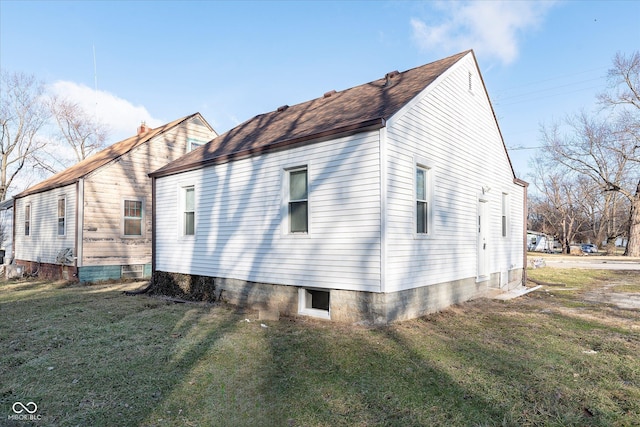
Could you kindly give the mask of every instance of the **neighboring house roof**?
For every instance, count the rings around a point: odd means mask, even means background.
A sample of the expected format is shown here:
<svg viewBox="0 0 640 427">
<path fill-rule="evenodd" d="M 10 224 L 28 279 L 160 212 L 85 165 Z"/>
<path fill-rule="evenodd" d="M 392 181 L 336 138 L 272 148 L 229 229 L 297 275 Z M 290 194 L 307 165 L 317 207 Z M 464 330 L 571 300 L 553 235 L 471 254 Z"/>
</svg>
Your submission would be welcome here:
<svg viewBox="0 0 640 427">
<path fill-rule="evenodd" d="M 274 111 L 256 116 L 214 139 L 207 144 L 149 174 L 153 177 L 164 176 L 213 164 L 278 148 L 305 141 L 356 133 L 385 126 L 386 121 L 454 64 L 472 51 L 468 50 L 441 60 L 405 71 L 401 73 L 393 72 L 378 80 L 338 92 L 334 91 L 328 92 L 322 97 L 292 106 L 283 106 Z"/>
<path fill-rule="evenodd" d="M 13 199 L 8 199 L 0 203 L 0 211 L 8 210 L 13 208 L 13 203 L 14 203 Z"/>
<path fill-rule="evenodd" d="M 16 195 L 14 198 L 18 198 L 33 194 L 42 192 L 72 184 L 99 168 L 117 159 L 126 154 L 135 148 L 147 142 L 153 138 L 176 127 L 180 124 L 196 116 L 206 123 L 199 113 L 194 114 L 181 118 L 161 126 L 118 142 L 66 169 Z"/>
</svg>

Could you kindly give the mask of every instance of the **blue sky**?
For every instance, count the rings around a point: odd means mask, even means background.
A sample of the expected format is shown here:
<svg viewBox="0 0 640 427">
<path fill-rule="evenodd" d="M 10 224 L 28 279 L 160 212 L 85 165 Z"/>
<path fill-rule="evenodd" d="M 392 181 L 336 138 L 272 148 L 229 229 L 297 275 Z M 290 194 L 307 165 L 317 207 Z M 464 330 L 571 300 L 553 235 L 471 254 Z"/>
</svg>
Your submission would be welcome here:
<svg viewBox="0 0 640 427">
<path fill-rule="evenodd" d="M 112 143 L 132 135 L 142 119 L 155 126 L 199 111 L 220 134 L 257 114 L 317 97 L 330 90 L 341 90 L 380 78 L 389 71 L 410 69 L 470 48 L 474 50 L 517 175 L 527 180 L 529 160 L 539 146 L 540 126 L 579 111 L 595 109 L 595 95 L 607 87 L 606 73 L 616 52 L 628 53 L 640 49 L 640 1 L 562 1 L 544 2 L 510 1 L 441 2 L 399 1 L 296 2 L 132 1 L 48 1 L 42 2 L 0 0 L 0 64 L 4 70 L 31 73 L 58 91 L 90 107 L 113 128 Z"/>
</svg>

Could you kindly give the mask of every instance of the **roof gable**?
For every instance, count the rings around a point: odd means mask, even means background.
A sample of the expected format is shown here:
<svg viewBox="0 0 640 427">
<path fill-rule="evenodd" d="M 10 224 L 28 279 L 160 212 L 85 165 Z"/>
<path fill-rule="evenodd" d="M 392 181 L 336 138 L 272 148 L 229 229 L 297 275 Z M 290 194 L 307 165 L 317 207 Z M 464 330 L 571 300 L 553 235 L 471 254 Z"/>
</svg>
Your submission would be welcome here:
<svg viewBox="0 0 640 427">
<path fill-rule="evenodd" d="M 194 114 L 176 120 L 138 135 L 119 141 L 91 156 L 27 189 L 14 197 L 17 198 L 23 197 L 28 195 L 42 192 L 72 184 L 96 170 L 112 162 L 136 148 L 146 143 L 155 137 L 164 133 L 174 128 L 184 122 L 196 117 L 200 119 L 209 127 L 199 113 Z"/>
<path fill-rule="evenodd" d="M 193 169 L 232 158 L 281 147 L 285 145 L 315 139 L 347 132 L 358 132 L 375 127 L 382 127 L 386 121 L 454 64 L 471 51 L 466 51 L 441 60 L 402 72 L 389 73 L 383 78 L 339 92 L 329 91 L 322 97 L 292 106 L 283 106 L 274 111 L 256 116 L 214 139 L 207 144 L 150 174 L 152 176 L 162 176 Z"/>
</svg>

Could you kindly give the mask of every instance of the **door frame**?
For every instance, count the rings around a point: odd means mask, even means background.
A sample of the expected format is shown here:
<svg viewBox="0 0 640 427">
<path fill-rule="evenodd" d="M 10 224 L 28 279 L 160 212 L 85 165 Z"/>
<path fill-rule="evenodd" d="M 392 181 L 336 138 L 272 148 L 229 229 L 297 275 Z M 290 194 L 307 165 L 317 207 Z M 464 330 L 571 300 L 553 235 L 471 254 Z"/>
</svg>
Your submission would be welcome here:
<svg viewBox="0 0 640 427">
<path fill-rule="evenodd" d="M 480 195 L 478 198 L 478 204 L 476 220 L 477 239 L 476 272 L 476 282 L 488 281 L 490 277 L 489 267 L 489 263 L 491 251 L 489 227 L 490 222 L 489 219 L 489 199 L 484 195 Z"/>
</svg>

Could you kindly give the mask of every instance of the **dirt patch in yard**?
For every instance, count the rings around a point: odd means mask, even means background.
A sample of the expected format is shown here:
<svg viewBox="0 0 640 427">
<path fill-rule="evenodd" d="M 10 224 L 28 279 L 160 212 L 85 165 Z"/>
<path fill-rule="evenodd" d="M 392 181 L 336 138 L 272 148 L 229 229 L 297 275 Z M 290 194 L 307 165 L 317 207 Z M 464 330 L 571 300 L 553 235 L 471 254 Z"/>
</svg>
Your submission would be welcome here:
<svg viewBox="0 0 640 427">
<path fill-rule="evenodd" d="M 640 310 L 640 293 L 634 292 L 622 292 L 616 291 L 616 288 L 625 285 L 625 283 L 616 282 L 612 282 L 603 285 L 601 288 L 595 290 L 589 291 L 585 293 L 583 299 L 588 302 L 601 303 L 617 307 L 621 309 Z"/>
<path fill-rule="evenodd" d="M 556 283 L 556 285 L 546 285 L 523 298 L 523 303 L 531 308 L 540 307 L 540 300 L 544 300 L 544 307 L 541 312 L 551 315 L 558 315 L 568 318 L 579 318 L 585 321 L 595 323 L 602 323 L 614 328 L 619 327 L 626 329 L 636 330 L 640 329 L 640 275 L 635 271 L 617 271 L 599 270 L 543 268 L 529 271 L 529 276 L 539 282 Z"/>
</svg>

